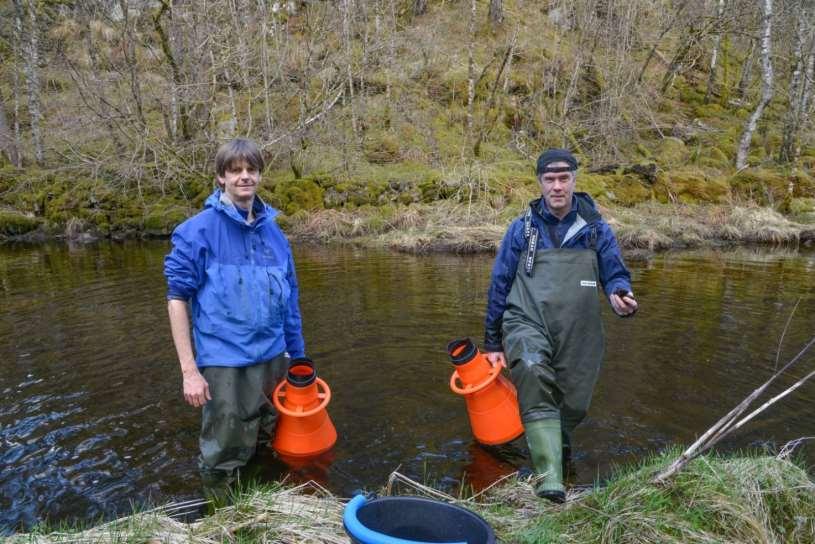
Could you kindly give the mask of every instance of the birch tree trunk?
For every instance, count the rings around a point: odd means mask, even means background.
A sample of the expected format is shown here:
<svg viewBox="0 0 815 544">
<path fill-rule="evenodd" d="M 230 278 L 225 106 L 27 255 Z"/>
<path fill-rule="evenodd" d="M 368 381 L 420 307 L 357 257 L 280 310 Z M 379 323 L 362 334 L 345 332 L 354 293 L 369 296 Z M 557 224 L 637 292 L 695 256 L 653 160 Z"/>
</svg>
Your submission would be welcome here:
<svg viewBox="0 0 815 544">
<path fill-rule="evenodd" d="M 784 117 L 782 132 L 782 142 L 779 152 L 778 160 L 783 163 L 791 162 L 797 159 L 797 152 L 800 148 L 799 140 L 808 101 L 807 88 L 811 89 L 811 76 L 810 69 L 813 55 L 805 56 L 804 50 L 807 39 L 807 30 L 812 24 L 811 18 L 802 5 L 798 4 L 798 22 L 793 51 L 793 68 L 788 89 L 788 105 Z M 813 37 L 813 45 L 815 42 L 815 37 Z"/>
<path fill-rule="evenodd" d="M 813 36 L 811 44 L 811 50 L 809 56 L 809 60 L 806 71 L 801 99 L 800 111 L 801 115 L 798 127 L 799 131 L 808 124 L 812 106 L 813 90 L 815 87 L 815 36 Z M 801 152 L 801 140 L 799 136 L 795 143 L 792 160 L 796 161 L 800 158 Z"/>
<path fill-rule="evenodd" d="M 39 34 L 37 23 L 35 0 L 28 0 L 24 5 L 22 0 L 13 0 L 15 7 L 15 22 L 17 33 L 21 41 L 19 51 L 23 53 L 23 71 L 27 87 L 28 107 L 30 118 L 31 132 L 35 155 L 36 164 L 43 164 L 43 145 L 41 135 L 41 117 L 39 70 Z M 28 39 L 23 42 L 23 36 L 27 33 Z M 23 21 L 27 18 L 27 29 Z"/>
<path fill-rule="evenodd" d="M 714 39 L 714 44 L 711 57 L 706 93 L 704 99 L 704 104 L 708 103 L 713 92 L 716 79 L 717 71 L 718 56 L 722 38 L 723 30 L 722 28 L 725 5 L 725 0 L 718 0 L 717 16 L 717 30 Z"/>
<path fill-rule="evenodd" d="M 771 34 L 773 11 L 772 0 L 763 0 L 763 6 L 762 31 L 760 41 L 760 50 L 762 66 L 762 96 L 755 110 L 748 119 L 741 137 L 736 156 L 736 168 L 740 170 L 747 166 L 747 157 L 753 133 L 764 110 L 772 98 L 773 94 L 773 68 L 771 58 Z"/>
</svg>

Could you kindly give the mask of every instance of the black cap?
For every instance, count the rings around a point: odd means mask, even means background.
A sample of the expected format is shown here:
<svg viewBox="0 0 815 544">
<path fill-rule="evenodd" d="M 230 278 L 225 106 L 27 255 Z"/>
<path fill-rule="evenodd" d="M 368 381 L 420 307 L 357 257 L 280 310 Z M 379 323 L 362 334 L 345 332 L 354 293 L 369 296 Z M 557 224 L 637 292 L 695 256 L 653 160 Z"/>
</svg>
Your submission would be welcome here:
<svg viewBox="0 0 815 544">
<path fill-rule="evenodd" d="M 544 173 L 551 172 L 576 171 L 578 167 L 578 162 L 574 155 L 569 150 L 563 149 L 553 148 L 545 151 L 538 158 L 536 169 L 536 175 L 539 176 Z M 550 168 L 549 163 L 564 162 L 568 164 L 568 168 L 564 167 L 558 167 Z"/>
</svg>

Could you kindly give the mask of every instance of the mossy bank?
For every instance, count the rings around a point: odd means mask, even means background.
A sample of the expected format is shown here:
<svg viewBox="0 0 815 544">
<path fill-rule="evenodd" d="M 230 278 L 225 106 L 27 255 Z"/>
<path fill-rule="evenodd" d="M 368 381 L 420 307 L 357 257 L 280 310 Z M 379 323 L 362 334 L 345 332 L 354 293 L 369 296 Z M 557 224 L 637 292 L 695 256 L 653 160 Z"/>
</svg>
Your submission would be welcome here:
<svg viewBox="0 0 815 544">
<path fill-rule="evenodd" d="M 291 238 L 301 242 L 348 243 L 414 252 L 443 251 L 470 252 L 495 250 L 506 227 L 538 193 L 537 183 L 526 164 L 482 165 L 467 176 L 484 182 L 464 182 L 457 172 L 447 173 L 419 165 L 399 164 L 372 170 L 367 178 L 352 180 L 323 173 L 296 179 L 286 172 L 268 172 L 259 194 L 282 212 L 279 220 Z M 651 251 L 726 243 L 812 244 L 815 233 L 815 179 L 802 170 L 747 169 L 729 177 L 711 173 L 695 165 L 666 170 L 653 161 L 625 166 L 612 166 L 579 173 L 578 188 L 592 195 L 617 233 L 620 244 L 626 249 Z M 198 211 L 213 188 L 211 180 L 195 176 L 162 192 L 133 186 L 111 189 L 111 184 L 101 180 L 73 180 L 53 171 L 19 171 L 8 167 L 0 170 L 0 240 L 39 240 L 53 238 L 90 241 L 102 238 L 167 237 L 178 223 Z"/>
<path fill-rule="evenodd" d="M 722 542 L 756 543 L 777 542 L 809 544 L 815 539 L 815 485 L 805 470 L 787 457 L 756 454 L 707 455 L 696 459 L 666 484 L 656 485 L 650 481 L 656 471 L 669 463 L 680 451 L 674 449 L 643 461 L 639 465 L 622 468 L 607 481 L 590 488 L 570 492 L 566 505 L 556 505 L 533 497 L 531 481 L 511 477 L 474 496 L 456 499 L 406 479 L 392 477 L 383 494 L 426 494 L 433 498 L 452 501 L 477 512 L 493 527 L 500 542 L 509 543 L 699 543 Z M 235 496 L 232 505 L 215 509 L 210 515 L 192 523 L 183 523 L 171 515 L 182 505 L 171 505 L 82 530 L 41 528 L 33 532 L 10 537 L 7 543 L 102 542 L 210 543 L 218 541 L 288 543 L 348 543 L 342 524 L 343 501 L 318 486 L 308 484 L 287 489 L 280 486 L 249 486 Z"/>
</svg>

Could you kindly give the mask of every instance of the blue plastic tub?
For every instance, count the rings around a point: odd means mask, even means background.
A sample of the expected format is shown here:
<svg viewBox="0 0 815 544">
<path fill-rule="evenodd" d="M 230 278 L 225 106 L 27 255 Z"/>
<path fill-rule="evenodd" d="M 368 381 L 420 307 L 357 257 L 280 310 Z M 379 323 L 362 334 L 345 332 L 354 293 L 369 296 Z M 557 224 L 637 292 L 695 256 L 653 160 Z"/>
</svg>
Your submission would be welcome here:
<svg viewBox="0 0 815 544">
<path fill-rule="evenodd" d="M 404 496 L 394 497 L 384 497 L 368 500 L 364 495 L 357 495 L 346 505 L 343 518 L 344 526 L 353 543 L 358 544 L 495 544 L 496 540 L 492 528 L 478 515 L 462 507 L 425 498 Z"/>
</svg>

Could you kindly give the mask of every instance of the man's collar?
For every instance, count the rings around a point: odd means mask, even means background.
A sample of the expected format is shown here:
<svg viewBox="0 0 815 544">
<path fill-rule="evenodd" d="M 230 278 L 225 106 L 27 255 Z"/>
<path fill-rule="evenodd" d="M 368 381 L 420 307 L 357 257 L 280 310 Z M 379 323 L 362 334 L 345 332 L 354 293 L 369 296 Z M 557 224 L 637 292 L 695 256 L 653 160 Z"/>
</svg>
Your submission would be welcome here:
<svg viewBox="0 0 815 544">
<path fill-rule="evenodd" d="M 575 195 L 573 193 L 572 197 L 571 208 L 570 210 L 563 219 L 559 219 L 550 212 L 546 203 L 545 198 L 541 197 L 539 200 L 538 208 L 538 212 L 547 223 L 556 223 L 573 219 L 578 210 L 578 203 Z"/>
<path fill-rule="evenodd" d="M 225 191 L 221 191 L 220 198 L 220 202 L 225 205 L 233 207 L 240 216 L 243 221 L 247 224 L 252 224 L 259 215 L 262 215 L 263 210 L 263 206 L 259 201 L 259 199 L 256 195 L 253 199 L 249 210 L 246 210 L 249 212 L 245 218 L 237 211 L 238 207 L 230 198 Z"/>
</svg>

